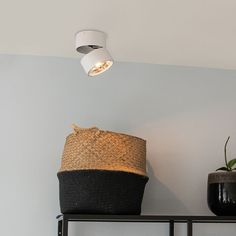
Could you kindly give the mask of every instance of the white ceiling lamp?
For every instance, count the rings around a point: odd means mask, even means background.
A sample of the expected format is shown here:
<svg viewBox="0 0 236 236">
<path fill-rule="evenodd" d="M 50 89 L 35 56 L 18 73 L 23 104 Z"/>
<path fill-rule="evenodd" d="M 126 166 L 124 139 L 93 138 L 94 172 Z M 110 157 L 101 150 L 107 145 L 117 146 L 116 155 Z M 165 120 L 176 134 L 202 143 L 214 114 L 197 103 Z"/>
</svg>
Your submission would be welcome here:
<svg viewBox="0 0 236 236">
<path fill-rule="evenodd" d="M 102 73 L 111 67 L 113 63 L 113 60 L 106 48 L 106 38 L 105 33 L 104 33 L 100 31 L 91 31 L 85 30 L 87 31 L 81 31 L 76 34 L 76 50 L 80 53 L 86 54 L 82 57 L 81 62 L 81 64 L 85 71 L 87 75 L 92 76 L 98 75 L 98 74 Z"/>
</svg>

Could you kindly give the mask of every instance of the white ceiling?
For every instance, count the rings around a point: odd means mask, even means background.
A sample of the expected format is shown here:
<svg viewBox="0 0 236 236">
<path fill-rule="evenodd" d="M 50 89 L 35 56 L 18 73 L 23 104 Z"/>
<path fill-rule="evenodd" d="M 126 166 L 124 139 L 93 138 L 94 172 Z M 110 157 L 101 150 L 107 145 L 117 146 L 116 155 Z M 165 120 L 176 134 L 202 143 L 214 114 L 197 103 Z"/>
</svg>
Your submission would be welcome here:
<svg viewBox="0 0 236 236">
<path fill-rule="evenodd" d="M 108 36 L 108 48 L 116 61 L 139 62 L 165 64 L 221 68 L 236 69 L 236 0 L 230 0 L 120 0 L 116 1 L 107 0 L 0 0 L 0 53 L 15 54 L 23 54 L 68 57 L 79 57 L 74 48 L 74 35 L 78 30 L 89 29 L 103 30 Z"/>
</svg>

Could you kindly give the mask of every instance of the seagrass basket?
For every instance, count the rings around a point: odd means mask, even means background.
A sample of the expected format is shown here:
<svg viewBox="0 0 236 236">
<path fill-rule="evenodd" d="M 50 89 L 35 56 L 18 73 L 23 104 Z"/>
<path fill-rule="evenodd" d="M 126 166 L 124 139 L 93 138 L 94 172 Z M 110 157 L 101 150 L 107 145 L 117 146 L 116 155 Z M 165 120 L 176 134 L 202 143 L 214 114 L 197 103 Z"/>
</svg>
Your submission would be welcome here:
<svg viewBox="0 0 236 236">
<path fill-rule="evenodd" d="M 107 131 L 100 130 L 96 127 L 92 128 L 84 129 L 74 125 L 74 132 L 67 137 L 62 158 L 60 171 L 84 170 L 88 169 L 121 171 L 125 171 L 142 175 L 146 175 L 146 141 L 140 138 L 129 135 Z"/>
<path fill-rule="evenodd" d="M 148 180 L 146 173 L 146 141 L 142 139 L 132 136 L 108 131 L 104 131 L 94 128 L 84 129 L 74 126 L 74 133 L 70 134 L 66 139 L 61 163 L 61 167 L 57 175 L 59 180 L 59 192 L 61 212 L 66 213 L 97 214 L 141 214 L 141 205 L 145 186 Z"/>
<path fill-rule="evenodd" d="M 128 172 L 118 171 L 94 170 L 80 170 L 78 171 L 67 171 L 58 173 L 59 184 L 60 202 L 61 212 L 64 213 L 93 214 L 131 214 L 133 215 L 141 213 L 141 205 L 145 186 L 148 180 L 148 176 L 143 176 Z"/>
</svg>

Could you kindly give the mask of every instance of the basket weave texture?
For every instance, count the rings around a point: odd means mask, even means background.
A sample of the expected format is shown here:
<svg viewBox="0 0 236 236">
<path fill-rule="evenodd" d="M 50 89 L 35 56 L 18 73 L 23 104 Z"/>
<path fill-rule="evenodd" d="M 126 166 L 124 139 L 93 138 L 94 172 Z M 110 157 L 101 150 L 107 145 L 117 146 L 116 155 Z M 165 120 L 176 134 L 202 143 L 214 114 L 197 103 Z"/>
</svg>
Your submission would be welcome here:
<svg viewBox="0 0 236 236">
<path fill-rule="evenodd" d="M 92 170 L 79 170 L 77 171 L 67 171 L 58 173 L 60 196 L 60 205 L 62 213 L 97 214 L 140 214 L 141 210 L 141 205 L 145 186 L 148 180 L 148 177 L 122 171 Z"/>
<path fill-rule="evenodd" d="M 74 133 L 70 134 L 66 139 L 61 164 L 60 172 L 64 171 L 83 170 L 105 170 L 124 171 L 146 176 L 146 141 L 140 138 L 124 134 L 100 130 L 97 128 L 84 129 L 74 125 Z"/>
</svg>

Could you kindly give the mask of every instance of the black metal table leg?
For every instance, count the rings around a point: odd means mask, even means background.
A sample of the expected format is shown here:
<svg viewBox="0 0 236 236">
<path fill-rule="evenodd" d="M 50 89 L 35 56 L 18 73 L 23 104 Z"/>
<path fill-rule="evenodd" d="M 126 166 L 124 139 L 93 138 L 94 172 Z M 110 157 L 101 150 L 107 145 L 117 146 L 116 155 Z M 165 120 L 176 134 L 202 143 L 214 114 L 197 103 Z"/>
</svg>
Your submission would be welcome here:
<svg viewBox="0 0 236 236">
<path fill-rule="evenodd" d="M 174 221 L 171 220 L 169 223 L 169 236 L 174 236 Z"/>
<path fill-rule="evenodd" d="M 62 220 L 59 220 L 58 223 L 58 236 L 62 236 Z"/>
<path fill-rule="evenodd" d="M 192 221 L 190 220 L 188 220 L 187 225 L 187 236 L 192 236 Z"/>
<path fill-rule="evenodd" d="M 62 222 L 62 236 L 68 236 L 68 220 L 63 219 Z"/>
</svg>

